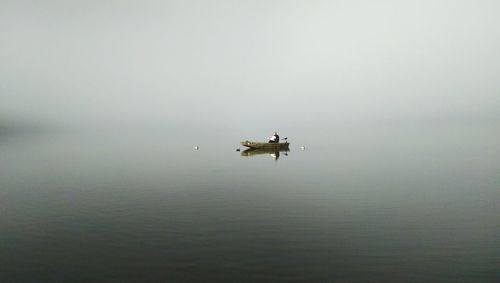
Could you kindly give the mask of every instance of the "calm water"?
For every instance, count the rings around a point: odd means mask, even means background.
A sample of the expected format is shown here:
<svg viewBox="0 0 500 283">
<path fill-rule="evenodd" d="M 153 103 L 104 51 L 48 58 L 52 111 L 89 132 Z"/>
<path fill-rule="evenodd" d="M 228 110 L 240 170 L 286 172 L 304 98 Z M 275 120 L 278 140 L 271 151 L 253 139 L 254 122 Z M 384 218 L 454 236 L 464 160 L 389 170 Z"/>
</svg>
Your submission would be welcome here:
<svg viewBox="0 0 500 283">
<path fill-rule="evenodd" d="M 0 136 L 0 282 L 139 282 L 216 281 L 367 282 L 500 282 L 500 134 L 496 128 L 437 127 L 416 131 L 394 129 L 353 134 L 332 132 L 312 141 L 309 133 L 290 135 L 291 151 L 280 155 L 278 160 L 269 154 L 245 156 L 236 151 L 240 139 L 253 138 L 240 134 L 172 134 L 167 131 L 108 133 L 101 131 L 51 133 L 14 137 Z"/>
</svg>

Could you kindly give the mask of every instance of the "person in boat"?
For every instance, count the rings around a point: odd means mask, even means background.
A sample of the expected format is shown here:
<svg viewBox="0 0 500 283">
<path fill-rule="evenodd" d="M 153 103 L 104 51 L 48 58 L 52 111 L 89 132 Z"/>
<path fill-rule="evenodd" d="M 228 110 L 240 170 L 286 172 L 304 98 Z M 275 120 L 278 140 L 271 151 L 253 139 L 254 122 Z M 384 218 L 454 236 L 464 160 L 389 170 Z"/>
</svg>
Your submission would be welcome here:
<svg viewBox="0 0 500 283">
<path fill-rule="evenodd" d="M 269 139 L 269 143 L 279 143 L 279 136 L 277 132 L 273 132 L 275 133 L 267 139 Z"/>
</svg>

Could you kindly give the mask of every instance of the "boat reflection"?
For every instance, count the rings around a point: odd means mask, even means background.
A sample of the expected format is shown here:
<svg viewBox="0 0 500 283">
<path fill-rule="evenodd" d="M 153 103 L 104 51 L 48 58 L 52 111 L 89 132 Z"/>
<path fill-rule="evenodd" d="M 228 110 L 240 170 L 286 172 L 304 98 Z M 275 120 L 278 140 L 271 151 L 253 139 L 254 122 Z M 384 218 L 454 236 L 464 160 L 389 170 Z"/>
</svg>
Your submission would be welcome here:
<svg viewBox="0 0 500 283">
<path fill-rule="evenodd" d="M 288 156 L 289 149 L 254 149 L 250 148 L 241 152 L 241 156 L 251 157 L 252 156 L 263 155 L 267 155 L 271 156 L 276 162 L 280 157 L 281 155 Z"/>
</svg>

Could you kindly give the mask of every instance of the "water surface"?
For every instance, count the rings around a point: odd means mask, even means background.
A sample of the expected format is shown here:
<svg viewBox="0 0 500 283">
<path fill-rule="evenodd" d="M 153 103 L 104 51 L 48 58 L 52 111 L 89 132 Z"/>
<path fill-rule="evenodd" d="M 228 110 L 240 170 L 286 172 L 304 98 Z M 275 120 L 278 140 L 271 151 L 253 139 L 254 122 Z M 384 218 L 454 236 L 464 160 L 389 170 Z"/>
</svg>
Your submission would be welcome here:
<svg viewBox="0 0 500 283">
<path fill-rule="evenodd" d="M 338 132 L 323 129 L 325 134 L 313 142 L 308 134 L 290 136 L 291 149 L 277 158 L 271 154 L 244 156 L 237 150 L 240 140 L 251 138 L 238 133 L 211 134 L 206 132 L 138 131 L 131 129 L 124 132 L 91 131 L 52 133 L 0 138 L 0 282 L 120 282 L 225 281 L 356 282 L 498 282 L 500 278 L 500 205 L 500 134 L 491 128 L 437 127 L 415 131 L 393 129 L 380 131 Z"/>
</svg>

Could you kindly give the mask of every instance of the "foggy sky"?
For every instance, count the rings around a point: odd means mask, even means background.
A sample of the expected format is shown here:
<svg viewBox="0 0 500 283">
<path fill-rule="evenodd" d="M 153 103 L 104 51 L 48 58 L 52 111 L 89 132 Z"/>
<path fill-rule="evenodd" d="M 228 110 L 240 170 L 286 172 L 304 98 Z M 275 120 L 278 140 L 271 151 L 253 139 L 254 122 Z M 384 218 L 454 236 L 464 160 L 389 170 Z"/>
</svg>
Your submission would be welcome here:
<svg viewBox="0 0 500 283">
<path fill-rule="evenodd" d="M 273 123 L 269 130 L 297 125 L 304 126 L 319 123 L 342 124 L 355 121 L 414 122 L 457 121 L 461 123 L 488 123 L 500 121 L 500 1 L 173 1 L 2 1 L 0 7 L 0 119 L 17 119 L 69 124 L 195 124 L 228 127 Z"/>
</svg>

